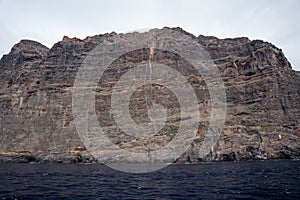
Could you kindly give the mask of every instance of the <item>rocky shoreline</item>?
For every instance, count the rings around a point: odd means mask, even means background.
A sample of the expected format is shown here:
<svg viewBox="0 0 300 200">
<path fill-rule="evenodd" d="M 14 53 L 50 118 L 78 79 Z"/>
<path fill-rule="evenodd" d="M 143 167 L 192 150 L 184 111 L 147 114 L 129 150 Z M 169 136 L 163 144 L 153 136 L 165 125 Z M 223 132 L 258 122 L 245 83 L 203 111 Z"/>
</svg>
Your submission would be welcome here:
<svg viewBox="0 0 300 200">
<path fill-rule="evenodd" d="M 47 164 L 61 163 L 64 164 L 105 164 L 102 162 L 98 162 L 95 158 L 85 151 L 86 152 L 68 153 L 46 154 L 48 155 L 35 153 L 25 152 L 10 152 L 5 153 L 0 151 L 0 163 L 27 163 L 34 164 L 32 163 Z M 269 158 L 264 155 L 260 155 L 260 154 L 253 156 L 246 157 L 234 152 L 230 153 L 221 155 L 216 158 L 209 157 L 212 155 L 208 155 L 207 157 L 200 159 L 196 161 L 192 160 L 188 157 L 182 157 L 173 162 L 175 164 L 192 164 L 204 162 L 236 162 L 260 160 L 284 160 L 288 159 L 293 160 L 300 160 L 300 156 L 297 154 L 292 156 L 290 153 L 282 152 L 275 157 Z"/>
<path fill-rule="evenodd" d="M 43 164 L 58 163 L 70 164 L 81 163 L 97 163 L 96 159 L 95 159 L 86 152 L 82 152 L 64 153 L 65 154 L 60 153 L 56 153 L 48 154 L 46 155 L 42 153 L 18 152 L 7 152 L 9 153 L 0 152 L 0 163 L 39 163 Z"/>
</svg>

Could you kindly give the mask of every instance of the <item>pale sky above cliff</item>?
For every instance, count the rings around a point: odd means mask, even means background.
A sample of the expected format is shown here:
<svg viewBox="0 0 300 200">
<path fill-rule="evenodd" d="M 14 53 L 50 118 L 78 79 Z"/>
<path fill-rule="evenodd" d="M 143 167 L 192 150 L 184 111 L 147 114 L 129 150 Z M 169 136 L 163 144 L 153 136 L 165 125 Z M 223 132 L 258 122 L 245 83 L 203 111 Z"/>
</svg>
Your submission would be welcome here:
<svg viewBox="0 0 300 200">
<path fill-rule="evenodd" d="M 246 0 L 230 0 L 222 1 L 210 0 L 206 1 L 196 0 L 192 1 L 186 0 L 154 0 L 150 1 L 136 0 L 125 0 L 81 1 L 71 0 L 67 1 L 57 0 L 46 1 L 30 0 L 0 0 L 0 56 L 9 53 L 11 47 L 22 39 L 32 39 L 38 41 L 47 46 L 50 47 L 64 36 L 83 38 L 97 34 L 115 31 L 116 32 L 126 32 L 138 29 L 149 28 L 161 28 L 165 26 L 174 27 L 180 26 L 185 30 L 196 35 L 212 35 L 221 38 L 244 36 L 254 39 L 262 39 L 270 42 L 282 49 L 292 65 L 294 69 L 300 70 L 300 59 L 298 47 L 300 46 L 300 1 L 296 0 L 269 0 L 265 1 L 259 0 L 250 1 Z"/>
</svg>

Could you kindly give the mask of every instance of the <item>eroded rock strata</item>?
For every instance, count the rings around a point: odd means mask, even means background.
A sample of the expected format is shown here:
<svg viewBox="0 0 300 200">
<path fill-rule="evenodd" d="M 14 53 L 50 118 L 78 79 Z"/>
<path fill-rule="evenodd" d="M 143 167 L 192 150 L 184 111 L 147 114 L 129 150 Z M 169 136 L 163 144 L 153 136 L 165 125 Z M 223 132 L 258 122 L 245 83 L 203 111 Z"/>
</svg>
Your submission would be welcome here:
<svg viewBox="0 0 300 200">
<path fill-rule="evenodd" d="M 122 56 L 110 66 L 107 72 L 108 78 L 99 83 L 96 93 L 96 111 L 101 125 L 110 139 L 122 148 L 129 151 L 150 151 L 168 143 L 174 137 L 180 121 L 178 103 L 175 96 L 165 87 L 159 85 L 145 86 L 133 94 L 131 103 L 132 117 L 136 123 L 146 123 L 150 120 L 147 114 L 147 107 L 154 103 L 159 102 L 168 110 L 168 120 L 166 126 L 155 136 L 142 139 L 127 135 L 119 129 L 114 122 L 110 112 L 110 91 L 124 72 L 140 63 L 150 60 L 165 64 L 174 68 L 184 74 L 189 82 L 195 89 L 201 109 L 202 116 L 197 135 L 188 151 L 179 158 L 177 162 L 210 160 L 215 161 L 227 161 L 257 159 L 276 159 L 299 158 L 300 154 L 300 72 L 294 71 L 282 51 L 270 43 L 259 40 L 251 40 L 247 38 L 221 39 L 201 35 L 196 37 L 177 27 L 176 30 L 188 35 L 206 49 L 218 67 L 225 85 L 227 100 L 227 109 L 226 122 L 220 138 L 209 154 L 204 158 L 199 158 L 199 151 L 209 122 L 211 106 L 205 81 L 201 75 L 195 76 L 186 61 L 174 54 L 156 49 L 151 51 L 147 49 L 137 50 Z M 10 53 L 2 57 L 0 64 L 0 159 L 3 162 L 62 162 L 66 163 L 89 162 L 96 162 L 83 145 L 79 137 L 74 124 L 72 112 L 72 89 L 77 72 L 81 64 L 89 52 L 104 40 L 118 33 L 113 33 L 98 35 L 82 39 L 64 37 L 62 41 L 57 42 L 51 49 L 37 42 L 29 40 L 22 40 L 12 48 Z M 115 158 L 103 157 L 99 162 L 109 162 Z M 145 97 L 145 93 L 150 94 L 150 89 L 153 95 Z"/>
</svg>

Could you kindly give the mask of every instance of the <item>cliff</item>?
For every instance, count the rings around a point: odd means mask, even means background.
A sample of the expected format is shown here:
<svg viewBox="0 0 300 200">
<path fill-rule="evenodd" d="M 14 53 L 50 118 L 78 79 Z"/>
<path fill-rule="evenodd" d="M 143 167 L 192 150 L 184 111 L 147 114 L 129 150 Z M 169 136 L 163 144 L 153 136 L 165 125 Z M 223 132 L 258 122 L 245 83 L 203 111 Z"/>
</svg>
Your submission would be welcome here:
<svg viewBox="0 0 300 200">
<path fill-rule="evenodd" d="M 205 160 L 231 161 L 235 160 L 299 158 L 300 154 L 300 73 L 293 70 L 290 64 L 280 49 L 267 42 L 245 38 L 221 39 L 201 35 L 196 37 L 177 27 L 176 30 L 188 35 L 204 47 L 218 67 L 225 85 L 227 100 L 227 108 L 226 121 L 220 138 L 209 154 L 204 158 L 199 158 L 199 152 L 209 120 L 211 106 L 208 99 L 208 91 L 202 76 L 188 76 L 188 82 L 196 88 L 196 92 L 199 99 L 199 104 L 203 105 L 203 120 L 197 134 L 188 151 L 182 155 L 178 162 L 190 161 L 195 162 Z M 12 48 L 8 55 L 4 55 L 0 61 L 0 157 L 3 162 L 11 161 L 24 162 L 38 161 L 43 162 L 96 162 L 85 148 L 80 139 L 76 130 L 72 113 L 72 90 L 78 69 L 90 51 L 106 39 L 118 34 L 114 32 L 81 39 L 65 37 L 50 49 L 37 42 L 28 40 L 22 40 Z M 171 140 L 174 127 L 163 129 L 163 132 L 156 136 L 156 140 L 139 140 L 120 132 L 109 116 L 109 102 L 104 92 L 112 87 L 107 80 L 97 92 L 96 103 L 96 111 L 102 126 L 107 128 L 107 133 L 114 143 L 125 149 L 133 151 L 147 145 L 147 149 L 154 148 L 155 144 L 161 144 Z M 125 70 L 134 63 L 138 63 L 150 58 L 185 72 L 186 61 L 171 53 L 158 50 L 151 51 L 147 49 L 143 51 L 137 50 L 129 53 L 117 60 L 109 72 L 113 75 Z M 158 96 L 171 101 L 163 106 L 171 109 L 170 113 L 176 115 L 176 99 L 163 88 L 158 88 Z M 132 117 L 143 122 L 147 121 L 149 117 L 139 117 L 138 113 L 143 114 L 147 112 L 143 106 L 147 102 L 141 101 L 133 105 L 135 112 Z M 133 99 L 140 99 L 142 94 L 136 93 Z M 110 158 L 104 158 L 100 162 L 109 161 Z"/>
</svg>

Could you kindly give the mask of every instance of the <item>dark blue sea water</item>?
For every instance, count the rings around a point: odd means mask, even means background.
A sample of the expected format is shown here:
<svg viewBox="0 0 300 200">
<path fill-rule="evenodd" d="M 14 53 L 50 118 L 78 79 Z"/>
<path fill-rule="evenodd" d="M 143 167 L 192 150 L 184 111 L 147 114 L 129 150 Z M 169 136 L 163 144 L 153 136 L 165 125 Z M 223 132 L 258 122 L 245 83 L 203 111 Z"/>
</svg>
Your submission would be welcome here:
<svg viewBox="0 0 300 200">
<path fill-rule="evenodd" d="M 282 160 L 280 161 L 262 161 L 240 162 L 216 163 L 207 163 L 184 165 L 172 165 L 156 172 L 144 174 L 133 174 L 116 171 L 103 165 L 89 164 L 0 164 L 0 195 L 1 199 L 281 199 L 300 199 L 300 161 Z"/>
</svg>

